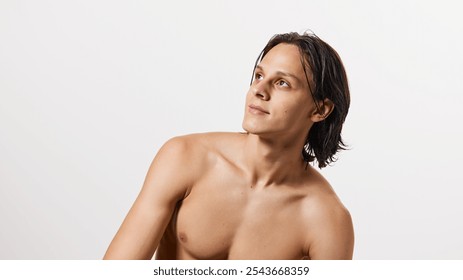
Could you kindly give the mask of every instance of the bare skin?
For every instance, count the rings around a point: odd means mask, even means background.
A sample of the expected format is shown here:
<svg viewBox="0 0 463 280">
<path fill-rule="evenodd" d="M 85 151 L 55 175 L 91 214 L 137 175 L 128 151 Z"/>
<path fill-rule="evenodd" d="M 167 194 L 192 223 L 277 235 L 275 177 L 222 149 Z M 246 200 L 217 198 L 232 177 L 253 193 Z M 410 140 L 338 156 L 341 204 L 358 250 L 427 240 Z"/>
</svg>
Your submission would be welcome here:
<svg viewBox="0 0 463 280">
<path fill-rule="evenodd" d="M 327 117 L 334 107 L 328 99 L 320 103 L 321 112 L 317 110 L 308 90 L 297 47 L 286 44 L 278 44 L 266 55 L 257 68 L 255 79 L 247 95 L 243 127 L 247 133 L 212 133 L 191 135 L 173 138 L 166 143 L 157 154 L 148 172 L 143 188 L 105 254 L 104 259 L 151 259 L 156 250 L 156 259 L 352 259 L 354 238 L 351 217 L 326 180 L 314 169 L 302 161 L 301 152 L 308 131 L 314 123 Z"/>
</svg>

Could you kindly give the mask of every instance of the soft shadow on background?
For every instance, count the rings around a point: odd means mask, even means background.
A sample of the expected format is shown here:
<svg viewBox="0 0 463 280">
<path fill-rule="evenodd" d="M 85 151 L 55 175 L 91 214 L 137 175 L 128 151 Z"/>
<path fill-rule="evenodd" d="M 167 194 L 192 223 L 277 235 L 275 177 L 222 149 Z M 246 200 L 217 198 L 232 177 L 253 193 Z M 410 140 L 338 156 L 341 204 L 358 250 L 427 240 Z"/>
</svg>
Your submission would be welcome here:
<svg viewBox="0 0 463 280">
<path fill-rule="evenodd" d="M 322 171 L 352 214 L 356 233 L 355 259 L 463 259 L 462 160 L 463 125 L 462 38 L 463 26 L 457 1 L 349 1 L 62 1 L 1 1 L 0 9 L 0 259 L 97 259 L 101 258 L 141 187 L 148 167 L 158 148 L 170 137 L 189 133 L 212 131 L 241 131 L 244 99 L 257 55 L 273 33 L 312 30 L 336 49 L 345 63 L 351 87 L 352 103 L 343 134 L 351 150 L 340 153 L 338 162 Z M 190 168 L 186 161 L 178 170 Z"/>
</svg>

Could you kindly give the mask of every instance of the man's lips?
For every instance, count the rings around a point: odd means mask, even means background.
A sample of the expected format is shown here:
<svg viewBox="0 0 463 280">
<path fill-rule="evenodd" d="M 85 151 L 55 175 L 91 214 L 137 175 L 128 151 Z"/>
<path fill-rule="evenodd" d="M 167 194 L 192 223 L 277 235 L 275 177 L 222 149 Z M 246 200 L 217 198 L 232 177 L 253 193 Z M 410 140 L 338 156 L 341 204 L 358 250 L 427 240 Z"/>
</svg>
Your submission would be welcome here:
<svg viewBox="0 0 463 280">
<path fill-rule="evenodd" d="M 269 114 L 269 112 L 265 110 L 261 107 L 256 105 L 252 105 L 252 104 L 248 106 L 251 112 L 254 113 L 260 113 Z"/>
</svg>

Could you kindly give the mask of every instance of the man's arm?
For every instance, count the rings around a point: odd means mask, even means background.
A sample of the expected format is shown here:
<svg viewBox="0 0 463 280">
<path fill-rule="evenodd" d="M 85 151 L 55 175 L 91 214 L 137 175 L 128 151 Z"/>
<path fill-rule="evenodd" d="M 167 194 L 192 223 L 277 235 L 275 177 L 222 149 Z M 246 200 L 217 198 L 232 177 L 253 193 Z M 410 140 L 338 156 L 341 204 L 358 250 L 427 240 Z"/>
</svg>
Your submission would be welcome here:
<svg viewBox="0 0 463 280">
<path fill-rule="evenodd" d="M 332 208 L 328 205 L 324 205 L 322 211 L 317 216 L 316 223 L 314 227 L 309 249 L 309 257 L 313 260 L 343 260 L 352 259 L 353 255 L 354 239 L 354 234 L 352 220 L 348 210 L 342 206 L 336 205 Z"/>
<path fill-rule="evenodd" d="M 188 147 L 188 143 L 186 139 L 180 137 L 169 140 L 160 150 L 154 159 L 150 167 L 141 191 L 114 238 L 111 243 L 103 259 L 151 259 L 169 222 L 178 201 L 183 199 L 187 195 L 188 189 L 193 183 L 194 178 L 193 174 L 194 170 L 188 160 L 190 156 Z"/>
</svg>

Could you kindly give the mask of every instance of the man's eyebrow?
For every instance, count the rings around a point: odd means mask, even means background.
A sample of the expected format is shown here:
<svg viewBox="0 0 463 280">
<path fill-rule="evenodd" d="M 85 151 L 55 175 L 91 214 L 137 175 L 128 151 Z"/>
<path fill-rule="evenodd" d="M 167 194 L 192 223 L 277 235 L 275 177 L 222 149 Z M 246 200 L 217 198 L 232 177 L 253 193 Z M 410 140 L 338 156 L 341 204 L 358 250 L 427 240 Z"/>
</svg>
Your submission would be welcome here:
<svg viewBox="0 0 463 280">
<path fill-rule="evenodd" d="M 300 83 L 301 81 L 297 76 L 291 73 L 281 71 L 277 71 L 275 72 L 277 75 L 290 77 L 294 79 L 298 82 Z M 256 69 L 263 71 L 264 71 L 264 68 L 262 66 L 258 65 L 257 64 Z"/>
</svg>

